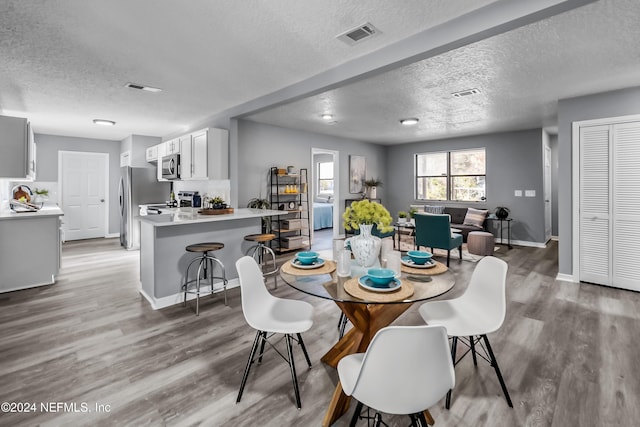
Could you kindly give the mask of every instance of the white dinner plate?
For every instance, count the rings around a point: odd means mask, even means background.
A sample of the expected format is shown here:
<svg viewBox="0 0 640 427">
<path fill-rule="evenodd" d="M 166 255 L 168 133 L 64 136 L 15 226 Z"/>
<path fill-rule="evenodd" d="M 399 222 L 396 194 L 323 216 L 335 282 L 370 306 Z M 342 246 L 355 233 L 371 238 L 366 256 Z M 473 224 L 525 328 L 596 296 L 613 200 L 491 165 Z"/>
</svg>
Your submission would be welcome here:
<svg viewBox="0 0 640 427">
<path fill-rule="evenodd" d="M 401 258 L 401 263 L 406 266 L 408 266 L 414 268 L 420 268 L 424 269 L 431 268 L 436 266 L 436 262 L 432 259 L 428 259 L 425 263 L 425 264 L 420 265 L 411 260 L 409 256 L 405 256 Z"/>
<path fill-rule="evenodd" d="M 325 264 L 325 260 L 321 258 L 319 258 L 311 264 L 305 265 L 307 264 L 303 264 L 296 258 L 295 258 L 291 260 L 291 264 L 295 267 L 301 269 L 313 269 L 321 267 Z"/>
<path fill-rule="evenodd" d="M 366 276 L 361 276 L 358 280 L 359 285 L 368 290 L 376 292 L 389 292 L 394 291 L 400 288 L 401 282 L 399 279 L 395 278 L 386 286 L 382 287 L 379 285 L 374 284 L 371 280 L 368 275 L 364 275 Z"/>
</svg>

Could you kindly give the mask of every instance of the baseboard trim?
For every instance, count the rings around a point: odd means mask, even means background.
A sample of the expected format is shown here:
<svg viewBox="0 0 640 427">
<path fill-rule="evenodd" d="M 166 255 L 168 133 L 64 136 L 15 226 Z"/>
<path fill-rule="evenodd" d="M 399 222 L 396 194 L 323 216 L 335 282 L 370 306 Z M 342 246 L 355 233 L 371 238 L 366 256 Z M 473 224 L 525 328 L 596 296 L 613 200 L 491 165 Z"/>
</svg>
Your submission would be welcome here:
<svg viewBox="0 0 640 427">
<path fill-rule="evenodd" d="M 105 235 L 104 238 L 115 238 L 120 237 L 120 233 L 109 233 Z"/>
<path fill-rule="evenodd" d="M 140 285 L 140 292 L 150 304 L 153 309 L 156 310 L 183 303 L 183 293 L 181 292 L 161 298 L 156 298 L 149 295 L 144 291 Z M 227 290 L 238 287 L 240 284 L 238 278 L 228 280 L 227 286 Z M 219 293 L 223 291 L 223 289 L 220 283 L 214 283 L 214 293 Z M 201 286 L 202 294 L 206 294 L 211 291 L 211 287 L 207 285 L 208 286 Z M 189 301 L 196 298 L 194 294 L 187 294 L 187 300 Z M 220 287 L 215 286 L 220 284 Z"/>
<path fill-rule="evenodd" d="M 511 240 L 511 245 L 523 246 L 541 248 L 546 248 L 546 244 L 545 243 L 537 242 L 526 241 L 516 240 Z M 495 241 L 496 244 L 501 244 L 501 242 L 500 238 L 496 238 Z M 506 242 L 506 240 L 503 241 Z"/>
<path fill-rule="evenodd" d="M 556 277 L 556 280 L 570 282 L 574 283 L 578 283 L 579 281 L 578 279 L 573 276 L 574 275 L 568 274 L 558 273 Z"/>
</svg>

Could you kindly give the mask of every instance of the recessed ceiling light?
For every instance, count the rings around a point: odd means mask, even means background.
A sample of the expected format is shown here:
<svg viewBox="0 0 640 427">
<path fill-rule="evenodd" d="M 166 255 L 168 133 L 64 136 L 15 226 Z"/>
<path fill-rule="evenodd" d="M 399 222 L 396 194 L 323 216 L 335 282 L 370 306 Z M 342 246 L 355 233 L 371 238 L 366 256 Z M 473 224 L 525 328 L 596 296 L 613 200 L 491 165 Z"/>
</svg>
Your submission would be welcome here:
<svg viewBox="0 0 640 427">
<path fill-rule="evenodd" d="M 147 91 L 156 93 L 162 91 L 162 89 L 148 86 L 140 84 L 134 83 L 128 83 L 124 86 L 126 87 L 134 89 Z"/>
<path fill-rule="evenodd" d="M 114 121 L 102 119 L 94 119 L 93 122 L 94 124 L 106 126 L 112 126 L 116 124 L 116 122 Z"/>
<path fill-rule="evenodd" d="M 333 119 L 333 115 L 331 114 L 326 113 L 321 115 L 322 119 L 328 121 Z"/>
<path fill-rule="evenodd" d="M 406 126 L 418 124 L 419 120 L 418 118 L 407 118 L 405 119 L 401 119 L 400 122 L 401 124 Z"/>
</svg>

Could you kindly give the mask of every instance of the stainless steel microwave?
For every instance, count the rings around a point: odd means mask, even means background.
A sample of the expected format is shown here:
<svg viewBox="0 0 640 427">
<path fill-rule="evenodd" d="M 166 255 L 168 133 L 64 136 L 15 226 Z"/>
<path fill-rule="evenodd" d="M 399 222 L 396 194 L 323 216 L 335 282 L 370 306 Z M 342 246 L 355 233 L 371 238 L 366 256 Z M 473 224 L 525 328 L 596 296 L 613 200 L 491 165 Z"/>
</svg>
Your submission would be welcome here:
<svg viewBox="0 0 640 427">
<path fill-rule="evenodd" d="M 180 154 L 173 154 L 166 156 L 162 157 L 162 178 L 170 180 L 175 180 L 180 179 Z"/>
</svg>

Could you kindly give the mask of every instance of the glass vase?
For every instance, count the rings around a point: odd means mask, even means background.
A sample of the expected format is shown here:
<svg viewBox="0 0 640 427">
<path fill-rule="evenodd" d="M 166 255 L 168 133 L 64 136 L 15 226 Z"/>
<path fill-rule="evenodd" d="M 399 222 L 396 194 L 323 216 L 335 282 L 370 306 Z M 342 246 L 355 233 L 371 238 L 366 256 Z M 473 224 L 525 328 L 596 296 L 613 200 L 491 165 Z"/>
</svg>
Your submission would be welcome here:
<svg viewBox="0 0 640 427">
<path fill-rule="evenodd" d="M 361 267 L 370 267 L 374 265 L 378 258 L 381 246 L 381 239 L 371 234 L 373 226 L 372 224 L 359 224 L 360 235 L 349 238 L 351 250 L 356 261 Z"/>
</svg>

